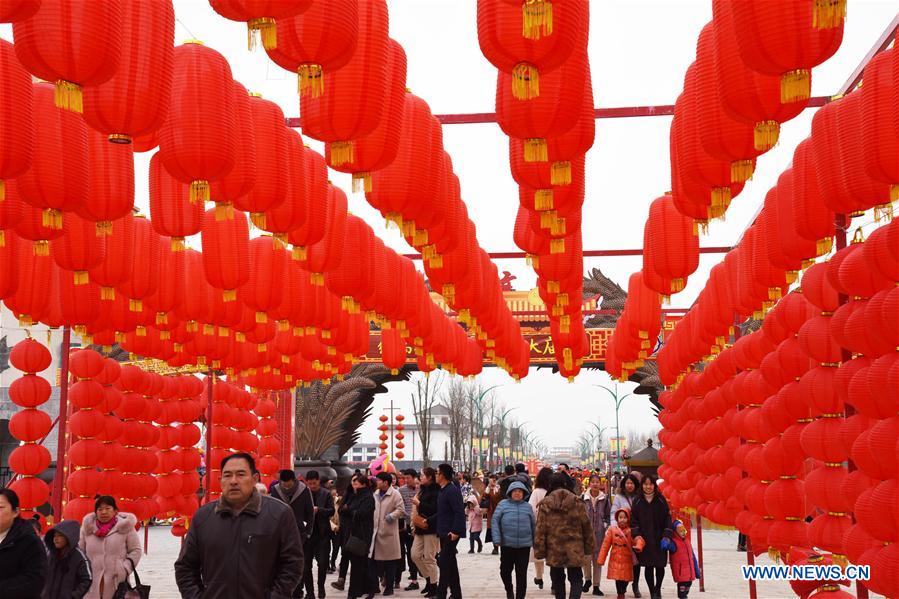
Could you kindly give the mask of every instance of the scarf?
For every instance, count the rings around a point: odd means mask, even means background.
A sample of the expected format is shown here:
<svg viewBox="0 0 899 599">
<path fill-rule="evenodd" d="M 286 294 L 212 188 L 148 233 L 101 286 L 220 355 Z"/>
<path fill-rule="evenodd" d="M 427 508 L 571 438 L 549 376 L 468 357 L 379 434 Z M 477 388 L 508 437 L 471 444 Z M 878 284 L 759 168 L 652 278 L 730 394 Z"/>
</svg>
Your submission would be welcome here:
<svg viewBox="0 0 899 599">
<path fill-rule="evenodd" d="M 106 523 L 101 523 L 98 521 L 96 521 L 96 530 L 94 534 L 98 537 L 102 538 L 107 536 L 112 530 L 115 526 L 117 522 L 117 517 L 114 517 Z"/>
</svg>

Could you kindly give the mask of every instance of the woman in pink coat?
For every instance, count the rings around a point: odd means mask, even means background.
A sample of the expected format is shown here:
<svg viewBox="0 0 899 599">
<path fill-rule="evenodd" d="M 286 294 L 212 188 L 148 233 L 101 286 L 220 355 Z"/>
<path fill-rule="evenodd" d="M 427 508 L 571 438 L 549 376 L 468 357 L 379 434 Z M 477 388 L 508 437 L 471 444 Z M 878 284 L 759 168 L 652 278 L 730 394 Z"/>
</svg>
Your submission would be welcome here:
<svg viewBox="0 0 899 599">
<path fill-rule="evenodd" d="M 120 583 L 124 582 L 140 561 L 142 553 L 139 537 L 135 529 L 137 521 L 133 514 L 118 511 L 114 498 L 107 496 L 99 496 L 95 502 L 95 511 L 84 518 L 81 528 L 79 546 L 90 561 L 93 581 L 85 599 L 107 599 L 112 597 Z"/>
</svg>

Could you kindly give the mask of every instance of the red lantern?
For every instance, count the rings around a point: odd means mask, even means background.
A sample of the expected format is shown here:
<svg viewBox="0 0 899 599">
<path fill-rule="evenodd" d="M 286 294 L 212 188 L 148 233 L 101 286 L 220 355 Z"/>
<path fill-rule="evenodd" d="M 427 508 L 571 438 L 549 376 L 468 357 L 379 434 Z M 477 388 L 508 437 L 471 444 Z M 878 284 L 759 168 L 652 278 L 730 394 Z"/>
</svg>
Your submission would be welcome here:
<svg viewBox="0 0 899 599">
<path fill-rule="evenodd" d="M 0 43 L 0 117 L 0 201 L 4 198 L 4 179 L 10 179 L 20 176 L 30 168 L 34 151 L 34 143 L 33 90 L 29 73 L 21 66 L 15 54 L 13 45 L 3 39 Z"/>
<path fill-rule="evenodd" d="M 305 95 L 300 98 L 301 127 L 306 135 L 322 141 L 331 142 L 331 165 L 335 167 L 354 160 L 353 141 L 372 132 L 383 117 L 384 107 L 387 102 L 388 26 L 387 6 L 385 0 L 373 0 L 359 5 L 359 35 L 356 50 L 352 58 L 338 70 L 324 75 L 324 86 L 329 92 L 321 96 Z"/>
<path fill-rule="evenodd" d="M 130 143 L 132 137 L 152 134 L 162 125 L 169 107 L 173 67 L 173 52 L 175 21 L 174 9 L 171 0 L 122 1 L 121 53 L 118 67 L 112 77 L 100 85 L 86 88 L 83 93 L 84 118 L 88 125 L 115 143 Z"/>
<path fill-rule="evenodd" d="M 209 201 L 209 182 L 224 177 L 234 166 L 236 155 L 234 127 L 247 125 L 237 123 L 237 108 L 234 103 L 233 84 L 230 67 L 222 55 L 197 43 L 188 43 L 175 48 L 171 97 L 179 100 L 171 104 L 167 117 L 158 134 L 161 158 L 166 169 L 172 176 L 191 185 L 190 199 L 197 201 Z"/>
<path fill-rule="evenodd" d="M 223 297 L 229 301 L 236 299 L 236 289 L 245 284 L 249 277 L 249 257 L 248 253 L 249 231 L 247 219 L 243 212 L 235 211 L 232 218 L 221 217 L 214 208 L 205 212 L 202 226 L 201 235 L 203 250 L 203 263 L 206 279 L 213 287 L 223 290 Z"/>
<path fill-rule="evenodd" d="M 96 86 L 110 79 L 119 67 L 122 44 L 123 1 L 115 0 L 108 2 L 86 3 L 75 0 L 42 0 L 39 9 L 29 18 L 14 23 L 13 30 L 16 52 L 23 65 L 38 78 L 56 83 L 56 106 L 81 113 L 82 109 L 82 86 Z M 58 33 L 67 31 L 67 36 Z"/>
<path fill-rule="evenodd" d="M 884 51 L 874 57 L 865 69 L 865 84 L 862 89 L 861 98 L 862 122 L 862 135 L 866 172 L 872 178 L 891 185 L 891 200 L 899 200 L 899 146 L 896 142 L 899 131 L 899 111 L 894 90 L 899 78 L 899 52 L 895 47 Z"/>
<path fill-rule="evenodd" d="M 277 23 L 277 36 L 280 44 L 275 48 L 266 48 L 268 56 L 281 67 L 298 75 L 298 89 L 301 96 L 309 94 L 320 97 L 324 92 L 324 74 L 342 68 L 353 56 L 356 49 L 359 30 L 358 0 L 333 0 L 329 2 L 315 2 L 299 16 L 279 19 Z"/>
<path fill-rule="evenodd" d="M 50 256 L 40 255 L 35 255 L 31 252 L 20 252 L 19 257 L 18 279 L 15 292 L 4 300 L 6 305 L 16 316 L 21 324 L 29 326 L 41 320 L 48 310 L 50 289 L 54 263 Z"/>
<path fill-rule="evenodd" d="M 311 5 L 313 0 L 210 0 L 210 4 L 215 11 L 226 18 L 235 21 L 246 21 L 248 31 L 248 49 L 254 49 L 256 42 L 256 32 L 259 32 L 263 46 L 266 50 L 278 48 L 276 20 L 289 18 L 303 12 Z"/>
<path fill-rule="evenodd" d="M 5 23 L 10 23 L 29 18 L 37 11 L 40 5 L 40 0 L 4 0 L 0 5 L 0 22 Z"/>
<path fill-rule="evenodd" d="M 23 200 L 34 206 L 45 210 L 43 223 L 56 230 L 62 227 L 61 211 L 76 211 L 87 199 L 89 180 L 87 145 L 87 128 L 81 116 L 60 109 L 53 105 L 51 84 L 39 83 L 34 86 L 35 136 L 34 154 L 31 167 L 25 174 L 17 179 L 17 186 Z"/>
<path fill-rule="evenodd" d="M 66 218 L 63 236 L 51 242 L 51 252 L 56 263 L 62 269 L 74 272 L 74 283 L 79 286 L 88 283 L 88 271 L 99 266 L 104 261 L 106 253 L 106 238 L 96 236 L 96 228 L 94 222 L 82 219 L 73 213 Z"/>
<path fill-rule="evenodd" d="M 133 255 L 131 272 L 127 281 L 119 285 L 118 289 L 129 298 L 131 311 L 139 313 L 142 309 L 142 300 L 152 295 L 157 290 L 159 279 L 159 269 L 161 246 L 161 237 L 153 230 L 151 222 L 144 217 L 139 216 L 133 219 L 134 224 L 131 249 L 129 253 Z"/>
<path fill-rule="evenodd" d="M 115 288 L 125 283 L 131 277 L 133 258 L 132 251 L 135 225 L 134 220 L 129 211 L 127 215 L 110 223 L 106 243 L 106 256 L 102 264 L 88 272 L 91 280 L 102 286 L 101 298 L 105 300 L 115 299 Z"/>
<path fill-rule="evenodd" d="M 691 219 L 682 215 L 675 207 L 671 195 L 665 195 L 652 202 L 644 231 L 644 272 L 651 271 L 660 277 L 664 281 L 670 281 L 670 291 L 676 292 L 682 290 L 686 284 L 687 277 L 694 272 L 698 266 L 699 248 L 698 236 Z M 667 295 L 668 287 L 660 289 L 652 286 L 652 279 L 644 278 L 644 283 L 660 294 Z"/>
<path fill-rule="evenodd" d="M 224 175 L 210 184 L 210 197 L 216 203 L 220 210 L 227 210 L 227 218 L 231 217 L 231 209 L 225 207 L 235 203 L 239 209 L 245 205 L 238 202 L 254 189 L 257 176 L 257 165 L 256 150 L 258 146 L 249 95 L 245 87 L 236 81 L 232 81 L 230 87 L 234 100 L 235 126 L 231 129 L 234 151 L 233 167 Z M 276 196 L 265 201 L 278 201 L 280 196 Z"/>
<path fill-rule="evenodd" d="M 158 234 L 172 237 L 172 249 L 179 250 L 184 248 L 184 238 L 200 232 L 204 212 L 202 203 L 190 201 L 190 186 L 174 178 L 164 168 L 158 152 L 150 159 L 149 188 L 150 212 L 153 228 Z"/>
<path fill-rule="evenodd" d="M 287 192 L 290 184 L 300 184 L 299 180 L 289 180 L 288 164 L 289 140 L 292 136 L 299 139 L 299 145 L 302 146 L 302 140 L 297 132 L 285 128 L 283 111 L 274 103 L 263 99 L 259 95 L 251 94 L 245 98 L 250 115 L 247 121 L 253 123 L 252 130 L 242 126 L 242 131 L 246 130 L 251 136 L 247 144 L 255 146 L 254 157 L 254 180 L 248 190 L 244 190 L 239 195 L 232 189 L 224 199 L 232 200 L 238 209 L 249 212 L 257 225 L 265 229 L 267 223 L 265 217 L 259 214 L 281 207 L 287 200 Z M 247 165 L 235 164 L 235 171 L 242 168 L 247 168 Z M 215 185 L 213 191 L 215 201 L 222 201 L 215 193 L 217 185 Z"/>
<path fill-rule="evenodd" d="M 277 206 L 268 209 L 263 213 L 253 215 L 254 223 L 269 232 L 282 243 L 287 243 L 289 234 L 303 227 L 310 215 L 307 213 L 311 207 L 307 205 L 309 188 L 314 182 L 304 178 L 307 155 L 311 156 L 313 152 L 304 148 L 302 139 L 296 131 L 282 127 L 279 133 L 286 142 L 284 152 L 277 158 L 287 167 L 279 172 L 284 184 L 280 191 L 284 195 L 283 200 Z"/>
<path fill-rule="evenodd" d="M 77 210 L 78 215 L 85 219 L 97 222 L 97 235 L 109 235 L 111 221 L 131 215 L 134 199 L 134 172 L 133 149 L 130 145 L 109 144 L 105 136 L 89 129 L 87 135 L 88 157 L 91 165 L 89 178 L 88 199 Z"/>
<path fill-rule="evenodd" d="M 255 319 L 257 323 L 267 322 L 267 312 L 277 309 L 280 305 L 283 297 L 281 284 L 286 278 L 289 257 L 282 243 L 270 236 L 261 236 L 249 241 L 249 258 L 254 267 L 249 274 L 249 278 L 246 284 L 241 288 L 241 296 L 245 304 L 255 312 Z"/>
</svg>

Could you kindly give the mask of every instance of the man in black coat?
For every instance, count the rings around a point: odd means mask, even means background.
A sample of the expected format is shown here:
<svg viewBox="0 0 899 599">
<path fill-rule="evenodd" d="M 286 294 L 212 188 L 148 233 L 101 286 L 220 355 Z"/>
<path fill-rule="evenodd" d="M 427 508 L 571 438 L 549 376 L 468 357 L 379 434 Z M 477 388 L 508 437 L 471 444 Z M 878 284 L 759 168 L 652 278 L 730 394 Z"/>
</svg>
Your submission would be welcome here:
<svg viewBox="0 0 899 599">
<path fill-rule="evenodd" d="M 314 513 L 314 504 L 311 493 L 306 484 L 298 480 L 293 470 L 287 469 L 279 471 L 279 482 L 271 487 L 271 496 L 288 505 L 293 513 L 303 542 L 307 540 L 312 532 Z"/>
<path fill-rule="evenodd" d="M 304 561 L 301 538 L 290 508 L 282 502 L 259 493 L 255 486 L 259 479 L 254 459 L 247 453 L 235 453 L 223 459 L 221 465 L 222 496 L 218 501 L 207 503 L 196 512 L 174 568 L 178 587 L 183 599 L 289 599 L 302 579 Z"/>
<path fill-rule="evenodd" d="M 440 551 L 438 563 L 439 569 L 439 582 L 437 591 L 438 599 L 446 599 L 448 589 L 454 599 L 462 599 L 458 565 L 456 556 L 458 540 L 466 537 L 466 522 L 462 497 L 460 488 L 453 482 L 453 468 L 448 464 L 444 463 L 438 467 L 436 480 L 441 489 L 438 498 L 436 521 L 436 529 L 440 542 Z"/>
<path fill-rule="evenodd" d="M 308 599 L 315 599 L 312 576 L 312 565 L 313 557 L 318 563 L 317 577 L 318 595 L 319 599 L 325 598 L 325 582 L 330 554 L 330 546 L 329 541 L 331 536 L 330 519 L 334 512 L 334 501 L 330 491 L 322 487 L 319 473 L 314 470 L 310 470 L 305 477 L 307 487 L 313 501 L 313 517 L 311 534 L 304 544 L 305 564 L 305 572 L 303 582 Z"/>
</svg>

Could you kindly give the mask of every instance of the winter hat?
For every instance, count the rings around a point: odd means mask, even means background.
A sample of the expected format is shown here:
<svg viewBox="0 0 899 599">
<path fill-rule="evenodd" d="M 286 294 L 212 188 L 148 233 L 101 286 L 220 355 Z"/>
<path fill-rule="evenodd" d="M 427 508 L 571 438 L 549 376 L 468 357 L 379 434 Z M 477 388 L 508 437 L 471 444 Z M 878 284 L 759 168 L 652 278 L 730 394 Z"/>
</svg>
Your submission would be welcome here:
<svg viewBox="0 0 899 599">
<path fill-rule="evenodd" d="M 672 524 L 673 527 L 677 533 L 681 538 L 685 538 L 687 533 L 686 527 L 682 521 L 678 519 L 675 519 Z"/>
</svg>

